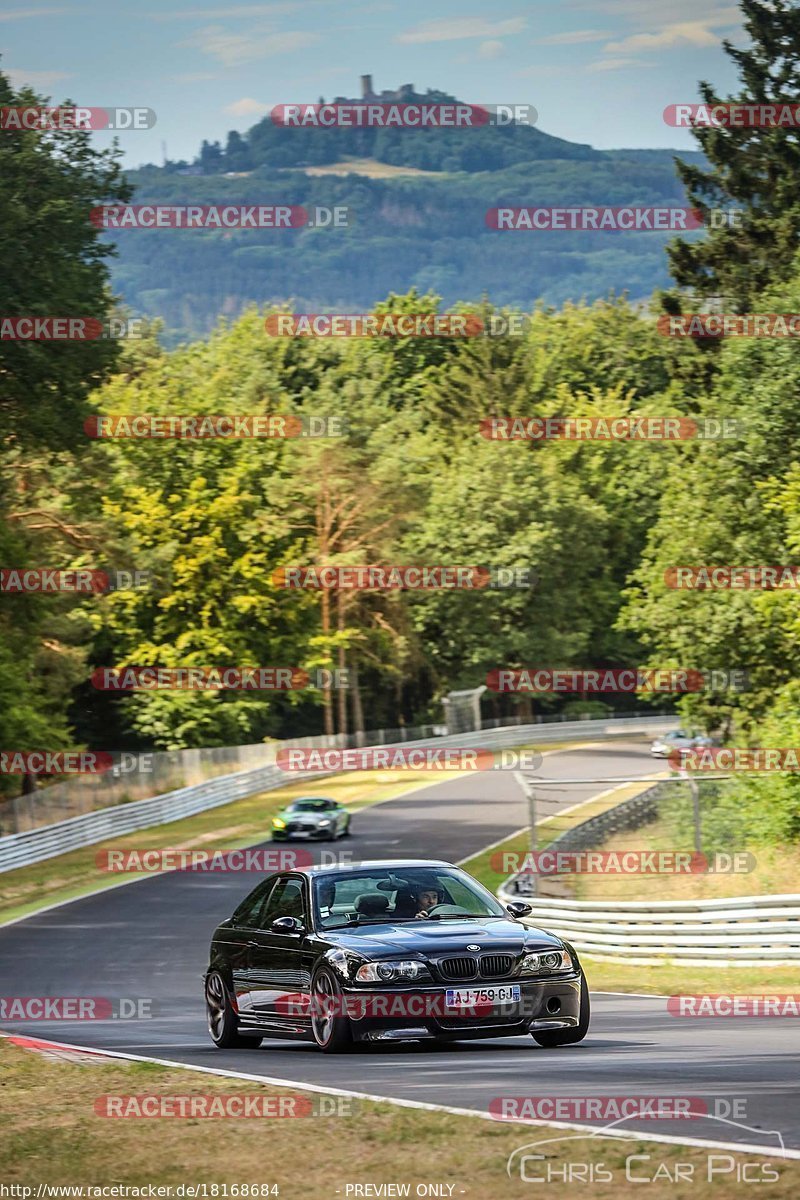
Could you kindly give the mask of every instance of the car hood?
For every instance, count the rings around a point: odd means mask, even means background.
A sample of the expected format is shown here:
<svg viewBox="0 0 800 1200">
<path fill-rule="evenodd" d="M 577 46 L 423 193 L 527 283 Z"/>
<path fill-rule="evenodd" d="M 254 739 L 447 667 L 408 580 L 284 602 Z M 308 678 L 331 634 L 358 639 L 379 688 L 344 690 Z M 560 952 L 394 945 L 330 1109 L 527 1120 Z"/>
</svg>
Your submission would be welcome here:
<svg viewBox="0 0 800 1200">
<path fill-rule="evenodd" d="M 324 812 L 303 811 L 291 810 L 283 810 L 276 815 L 286 821 L 318 822 L 329 819 L 335 815 L 335 811 L 331 810 Z"/>
<path fill-rule="evenodd" d="M 405 922 L 373 924 L 341 930 L 319 931 L 325 940 L 371 957 L 394 953 L 417 953 L 427 956 L 464 953 L 468 945 L 478 945 L 481 952 L 489 953 L 502 951 L 520 953 L 523 949 L 560 948 L 563 941 L 554 935 L 536 927 L 524 926 L 517 922 L 500 918 L 483 922 L 472 920 L 459 921 L 455 920 L 438 921 L 416 920 Z"/>
</svg>

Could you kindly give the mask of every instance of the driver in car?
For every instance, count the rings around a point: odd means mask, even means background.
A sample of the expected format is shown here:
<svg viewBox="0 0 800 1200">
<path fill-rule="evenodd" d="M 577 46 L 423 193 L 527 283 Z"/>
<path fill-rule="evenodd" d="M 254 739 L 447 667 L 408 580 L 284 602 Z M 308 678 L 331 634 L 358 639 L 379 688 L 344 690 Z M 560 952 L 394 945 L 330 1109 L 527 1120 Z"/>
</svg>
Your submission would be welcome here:
<svg viewBox="0 0 800 1200">
<path fill-rule="evenodd" d="M 427 918 L 428 914 L 428 910 L 436 906 L 441 903 L 441 897 L 438 889 L 430 887 L 423 886 L 414 891 L 414 899 L 418 910 L 415 914 L 417 918 Z"/>
</svg>

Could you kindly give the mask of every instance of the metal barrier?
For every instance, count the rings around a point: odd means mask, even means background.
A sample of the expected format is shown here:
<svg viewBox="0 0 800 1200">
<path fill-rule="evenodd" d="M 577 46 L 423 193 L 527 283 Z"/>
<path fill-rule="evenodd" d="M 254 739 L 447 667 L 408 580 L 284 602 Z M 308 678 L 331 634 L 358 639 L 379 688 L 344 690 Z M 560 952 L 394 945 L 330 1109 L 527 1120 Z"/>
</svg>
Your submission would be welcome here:
<svg viewBox="0 0 800 1200">
<path fill-rule="evenodd" d="M 523 923 L 545 928 L 570 941 L 580 953 L 599 960 L 645 965 L 662 964 L 669 959 L 686 965 L 751 966 L 771 962 L 785 964 L 800 961 L 800 894 L 753 896 L 695 901 L 581 901 L 564 898 L 534 897 L 531 893 L 531 874 L 522 871 L 510 877 L 496 892 L 504 903 L 522 899 L 532 904 L 534 912 Z M 640 826 L 654 817 L 666 788 L 660 783 L 646 791 L 583 822 L 550 842 L 547 851 L 579 851 L 593 848 L 611 834 Z"/>
<path fill-rule="evenodd" d="M 274 790 L 289 783 L 311 778 L 324 778 L 332 772 L 284 772 L 273 763 L 255 770 L 223 776 L 158 796 L 87 813 L 32 830 L 0 837 L 0 873 L 48 859 L 69 851 L 152 826 L 164 824 L 259 793 Z M 427 745 L 499 749 L 509 746 L 544 742 L 552 738 L 552 726 L 536 724 L 394 743 L 390 746 L 408 748 Z M 559 723 L 559 738 L 589 737 L 601 738 L 634 733 L 658 734 L 676 726 L 677 718 L 645 717 Z"/>
<path fill-rule="evenodd" d="M 750 966 L 771 962 L 785 964 L 800 961 L 800 894 L 783 894 L 696 901 L 616 901 L 598 902 L 539 899 L 531 899 L 534 911 L 523 923 L 551 931 L 573 943 L 578 952 L 600 960 L 642 964 L 662 964 L 669 959 L 685 965 Z M 520 898 L 520 894 L 502 887 L 497 894 L 505 902 Z"/>
<path fill-rule="evenodd" d="M 0 837 L 56 823 L 81 814 L 142 800 L 234 773 L 254 770 L 274 763 L 276 751 L 282 745 L 334 748 L 369 747 L 448 736 L 449 728 L 441 723 L 361 731 L 346 735 L 317 735 L 291 739 L 287 742 L 271 741 L 235 746 L 147 752 L 112 752 L 113 768 L 96 775 L 68 776 L 57 782 L 37 784 L 33 791 L 0 800 Z M 481 730 L 532 724 L 560 725 L 569 719 L 562 714 L 540 715 L 532 721 L 517 717 L 484 721 Z M 623 720 L 633 715 L 615 711 L 607 714 L 607 719 Z"/>
</svg>

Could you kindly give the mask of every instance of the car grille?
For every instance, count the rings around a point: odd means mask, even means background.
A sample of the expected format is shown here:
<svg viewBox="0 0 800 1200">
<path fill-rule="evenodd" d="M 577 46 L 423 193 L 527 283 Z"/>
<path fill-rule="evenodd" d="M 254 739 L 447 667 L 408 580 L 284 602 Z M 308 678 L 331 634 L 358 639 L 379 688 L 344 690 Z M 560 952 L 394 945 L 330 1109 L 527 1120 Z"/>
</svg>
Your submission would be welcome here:
<svg viewBox="0 0 800 1200">
<path fill-rule="evenodd" d="M 478 959 L 471 957 L 455 957 L 442 959 L 438 964 L 439 971 L 443 978 L 450 980 L 471 980 L 479 977 L 484 978 L 494 978 L 506 976 L 511 972 L 514 960 L 513 956 L 508 954 L 485 954 Z"/>
<path fill-rule="evenodd" d="M 477 974 L 477 963 L 475 959 L 470 957 L 454 957 L 444 959 L 439 962 L 439 970 L 444 978 L 452 980 L 463 980 L 475 978 Z"/>
<path fill-rule="evenodd" d="M 292 833 L 293 832 L 314 831 L 318 828 L 315 823 L 304 821 L 294 821 L 288 823 L 286 828 L 288 832 Z"/>
<path fill-rule="evenodd" d="M 513 956 L 504 954 L 482 955 L 480 962 L 480 973 L 485 978 L 490 978 L 508 975 L 511 971 L 513 964 Z"/>
</svg>

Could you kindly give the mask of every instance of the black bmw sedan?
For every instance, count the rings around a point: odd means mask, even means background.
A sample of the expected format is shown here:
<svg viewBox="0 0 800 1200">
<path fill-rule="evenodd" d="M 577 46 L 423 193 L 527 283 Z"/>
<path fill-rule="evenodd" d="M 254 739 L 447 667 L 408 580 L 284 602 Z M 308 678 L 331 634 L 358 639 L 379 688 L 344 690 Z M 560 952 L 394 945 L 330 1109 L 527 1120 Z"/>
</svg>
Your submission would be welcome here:
<svg viewBox="0 0 800 1200">
<path fill-rule="evenodd" d="M 542 1047 L 558 1047 L 584 1039 L 590 1017 L 588 987 L 574 948 L 556 936 L 521 923 L 532 907 L 522 901 L 505 906 L 465 871 L 443 861 L 391 860 L 278 872 L 263 880 L 213 934 L 205 986 L 209 1031 L 218 1048 L 258 1046 L 263 1037 L 313 1040 L 326 1052 L 344 1052 L 357 1041 L 486 1038 L 530 1033 Z"/>
</svg>

